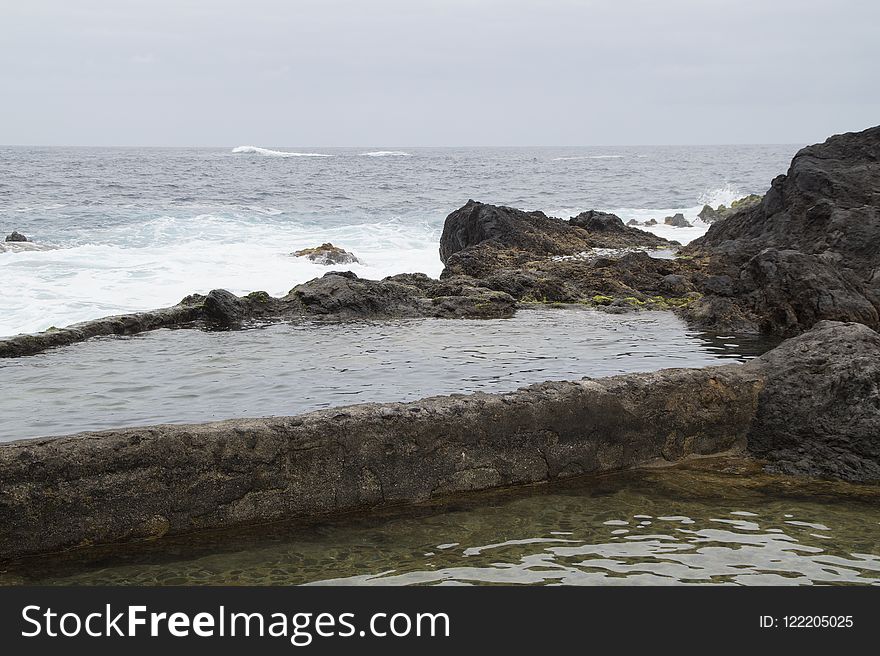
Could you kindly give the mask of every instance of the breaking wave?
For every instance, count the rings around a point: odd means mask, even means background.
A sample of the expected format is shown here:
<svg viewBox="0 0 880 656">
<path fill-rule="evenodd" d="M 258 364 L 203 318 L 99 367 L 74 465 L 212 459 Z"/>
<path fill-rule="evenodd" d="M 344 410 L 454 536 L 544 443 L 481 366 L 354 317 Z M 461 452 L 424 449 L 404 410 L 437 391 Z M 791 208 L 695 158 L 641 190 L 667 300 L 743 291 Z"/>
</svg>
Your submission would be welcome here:
<svg viewBox="0 0 880 656">
<path fill-rule="evenodd" d="M 231 152 L 234 154 L 252 154 L 271 157 L 279 157 L 283 158 L 296 157 L 331 157 L 332 155 L 321 153 L 309 153 L 282 151 L 275 150 L 253 146 L 244 145 L 233 148 Z"/>
<path fill-rule="evenodd" d="M 411 154 L 407 152 L 401 151 L 372 151 L 368 152 L 360 153 L 361 156 L 375 157 L 398 156 L 411 156 Z"/>
</svg>

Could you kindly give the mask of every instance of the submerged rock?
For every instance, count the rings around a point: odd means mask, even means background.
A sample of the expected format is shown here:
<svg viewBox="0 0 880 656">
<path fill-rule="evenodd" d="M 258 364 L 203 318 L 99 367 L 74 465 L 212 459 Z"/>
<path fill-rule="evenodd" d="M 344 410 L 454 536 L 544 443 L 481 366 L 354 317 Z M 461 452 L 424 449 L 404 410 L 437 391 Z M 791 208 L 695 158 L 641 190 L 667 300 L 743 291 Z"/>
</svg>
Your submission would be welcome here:
<svg viewBox="0 0 880 656">
<path fill-rule="evenodd" d="M 16 231 L 14 231 L 4 239 L 7 242 L 27 242 L 30 240 L 26 236 Z"/>
<path fill-rule="evenodd" d="M 334 265 L 355 264 L 361 261 L 353 254 L 341 248 L 335 246 L 331 243 L 327 242 L 319 246 L 296 251 L 292 254 L 297 257 L 305 257 L 311 261 L 325 266 Z"/>
</svg>

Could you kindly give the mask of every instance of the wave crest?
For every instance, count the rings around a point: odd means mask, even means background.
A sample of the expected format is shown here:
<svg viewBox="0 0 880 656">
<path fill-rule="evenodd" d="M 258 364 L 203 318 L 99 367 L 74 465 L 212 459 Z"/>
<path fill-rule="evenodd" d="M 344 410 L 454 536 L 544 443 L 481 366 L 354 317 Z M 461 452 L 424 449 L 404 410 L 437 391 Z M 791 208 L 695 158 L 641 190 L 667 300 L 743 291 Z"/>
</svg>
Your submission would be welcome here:
<svg viewBox="0 0 880 656">
<path fill-rule="evenodd" d="M 722 204 L 729 208 L 733 201 L 737 200 L 746 196 L 747 194 L 742 192 L 738 186 L 726 182 L 724 186 L 714 189 L 707 189 L 699 197 L 698 201 L 701 205 L 708 205 L 715 208 Z"/>
<path fill-rule="evenodd" d="M 234 154 L 254 154 L 263 156 L 288 158 L 289 157 L 331 157 L 332 155 L 320 153 L 309 153 L 282 151 L 247 145 L 234 147 L 231 152 Z"/>
<path fill-rule="evenodd" d="M 403 151 L 372 151 L 368 152 L 360 153 L 361 156 L 375 157 L 398 156 L 411 156 L 411 154 Z"/>
</svg>

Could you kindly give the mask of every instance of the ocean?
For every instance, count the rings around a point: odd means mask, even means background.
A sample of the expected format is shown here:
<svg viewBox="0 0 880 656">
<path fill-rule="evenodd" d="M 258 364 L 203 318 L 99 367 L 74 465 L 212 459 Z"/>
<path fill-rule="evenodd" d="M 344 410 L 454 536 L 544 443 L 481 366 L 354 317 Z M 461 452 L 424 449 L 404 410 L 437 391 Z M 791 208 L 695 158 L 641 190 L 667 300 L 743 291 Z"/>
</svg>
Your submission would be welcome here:
<svg viewBox="0 0 880 656">
<path fill-rule="evenodd" d="M 377 278 L 404 272 L 422 272 L 436 277 L 442 270 L 437 248 L 445 217 L 471 198 L 566 218 L 588 209 L 612 210 L 625 220 L 659 219 L 679 211 L 693 221 L 703 204 L 718 205 L 752 193 L 764 193 L 773 177 L 785 171 L 799 145 L 488 148 L 302 148 L 243 146 L 218 148 L 66 148 L 0 147 L 0 238 L 17 229 L 46 250 L 15 252 L 0 247 L 0 336 L 37 331 L 108 315 L 172 305 L 188 294 L 222 287 L 238 294 L 259 290 L 282 296 L 295 285 L 325 273 L 327 268 L 291 256 L 292 251 L 329 241 L 355 253 L 364 263 L 348 267 L 362 277 Z M 692 228 L 653 227 L 658 234 L 685 243 L 703 233 L 707 227 L 697 220 Z"/>
</svg>

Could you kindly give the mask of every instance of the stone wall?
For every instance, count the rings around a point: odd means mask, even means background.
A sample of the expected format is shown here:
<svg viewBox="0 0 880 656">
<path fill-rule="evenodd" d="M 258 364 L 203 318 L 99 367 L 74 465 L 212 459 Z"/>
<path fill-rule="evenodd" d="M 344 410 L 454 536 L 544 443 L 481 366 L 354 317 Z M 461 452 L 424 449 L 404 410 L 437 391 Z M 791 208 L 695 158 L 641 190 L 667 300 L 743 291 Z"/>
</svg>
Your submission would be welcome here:
<svg viewBox="0 0 880 656">
<path fill-rule="evenodd" d="M 576 382 L 543 383 L 510 393 L 438 397 L 402 404 L 367 404 L 316 412 L 296 417 L 234 420 L 196 425 L 162 425 L 1 444 L 0 452 L 0 558 L 58 550 L 78 545 L 132 540 L 205 529 L 331 514 L 393 504 L 414 503 L 459 492 L 535 483 L 579 474 L 639 466 L 659 458 L 674 461 L 691 454 L 711 454 L 742 447 L 761 387 L 759 376 L 744 367 L 732 365 L 698 370 L 671 370 Z"/>
</svg>

